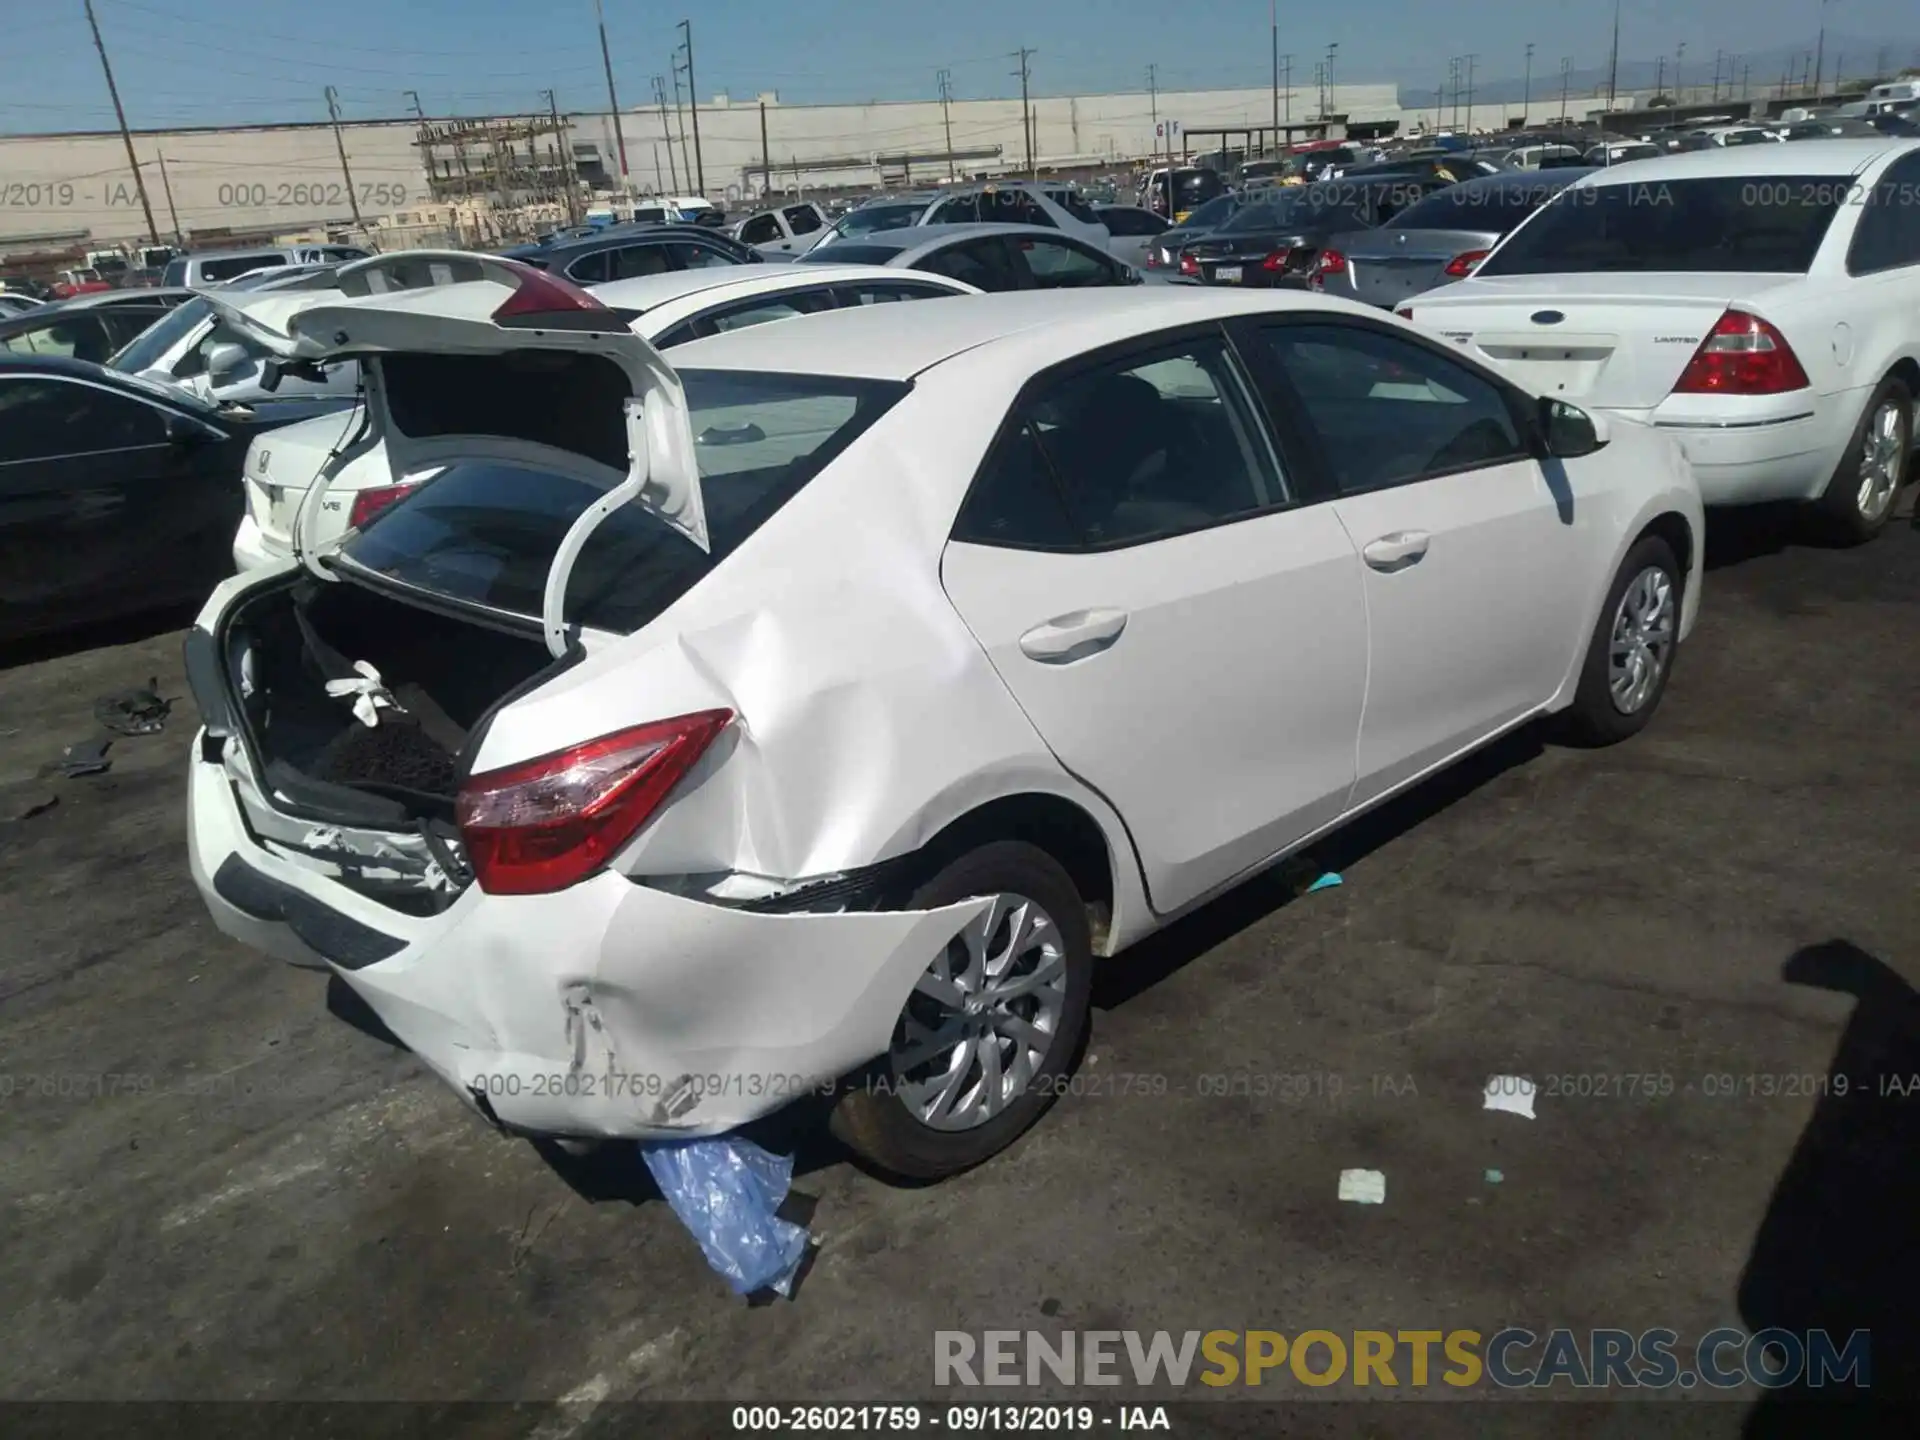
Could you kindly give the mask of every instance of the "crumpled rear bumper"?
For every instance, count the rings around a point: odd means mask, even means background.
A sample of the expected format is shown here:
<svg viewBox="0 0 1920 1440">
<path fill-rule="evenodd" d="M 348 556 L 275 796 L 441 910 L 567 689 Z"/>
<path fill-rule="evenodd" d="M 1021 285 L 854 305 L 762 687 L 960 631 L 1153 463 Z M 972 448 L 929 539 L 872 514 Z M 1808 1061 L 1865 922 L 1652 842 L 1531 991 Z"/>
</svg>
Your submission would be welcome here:
<svg viewBox="0 0 1920 1440">
<path fill-rule="evenodd" d="M 439 916 L 411 916 L 383 906 L 322 873 L 265 850 L 250 835 L 227 773 L 196 745 L 190 775 L 189 844 L 193 877 L 219 928 L 233 938 L 297 964 L 327 968 L 355 990 L 395 1034 L 470 1102 L 510 1128 L 532 1134 L 638 1138 L 705 1135 L 732 1129 L 831 1083 L 885 1051 L 905 999 L 934 955 L 989 903 L 983 898 L 931 911 L 775 915 L 732 909 L 663 893 L 607 872 L 551 896 L 488 896 L 473 885 Z"/>
</svg>

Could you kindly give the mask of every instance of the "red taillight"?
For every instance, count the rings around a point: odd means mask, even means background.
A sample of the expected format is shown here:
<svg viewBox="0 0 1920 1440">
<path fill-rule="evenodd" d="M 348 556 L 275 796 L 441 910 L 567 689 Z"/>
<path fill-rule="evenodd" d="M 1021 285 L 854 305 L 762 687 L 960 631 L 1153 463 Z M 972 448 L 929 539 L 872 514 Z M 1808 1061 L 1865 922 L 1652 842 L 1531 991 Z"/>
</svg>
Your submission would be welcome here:
<svg viewBox="0 0 1920 1440">
<path fill-rule="evenodd" d="M 494 324 L 518 328 L 540 325 L 547 328 L 604 331 L 618 331 L 627 328 L 614 311 L 581 287 L 541 269 L 516 262 L 509 262 L 516 276 L 516 290 L 491 314 Z"/>
<path fill-rule="evenodd" d="M 1782 334 L 1772 324 L 1753 314 L 1730 308 L 1719 318 L 1690 361 L 1673 389 L 1676 394 L 1717 394 L 1762 395 L 1783 393 L 1809 387 L 1808 376 Z"/>
<path fill-rule="evenodd" d="M 368 489 L 355 493 L 350 511 L 349 524 L 351 528 L 360 528 L 381 513 L 409 495 L 418 485 L 414 483 Z"/>
<path fill-rule="evenodd" d="M 1470 276 L 1489 252 L 1484 249 L 1466 251 L 1453 257 L 1444 268 L 1444 273 L 1451 278 L 1465 278 Z"/>
<path fill-rule="evenodd" d="M 1395 309 L 1394 313 L 1398 317 L 1411 322 L 1413 318 L 1413 313 L 1410 307 L 1400 307 Z"/>
<path fill-rule="evenodd" d="M 1192 255 L 1182 254 L 1179 261 L 1179 269 L 1182 276 L 1195 277 L 1201 276 L 1197 260 Z"/>
<path fill-rule="evenodd" d="M 1327 249 L 1320 252 L 1315 272 L 1322 277 L 1338 274 L 1344 274 L 1347 270 L 1347 260 L 1343 253 L 1336 250 Z"/>
<path fill-rule="evenodd" d="M 624 730 L 580 746 L 470 778 L 459 792 L 455 812 L 469 863 L 483 892 L 498 895 L 546 894 L 564 889 L 599 869 L 650 818 L 676 784 L 734 717 L 730 710 L 707 711 Z"/>
</svg>

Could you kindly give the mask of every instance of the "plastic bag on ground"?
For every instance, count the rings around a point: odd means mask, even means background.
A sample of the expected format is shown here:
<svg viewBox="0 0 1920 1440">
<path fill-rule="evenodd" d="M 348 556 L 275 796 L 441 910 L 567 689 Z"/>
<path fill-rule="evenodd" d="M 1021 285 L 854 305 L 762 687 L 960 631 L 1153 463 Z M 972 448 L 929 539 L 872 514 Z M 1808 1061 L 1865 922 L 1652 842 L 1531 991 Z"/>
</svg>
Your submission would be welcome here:
<svg viewBox="0 0 1920 1440">
<path fill-rule="evenodd" d="M 775 1215 L 790 1189 L 793 1165 L 791 1157 L 775 1156 L 752 1142 L 731 1135 L 677 1142 L 643 1142 L 641 1155 L 671 1208 L 695 1238 L 711 1266 L 726 1279 L 736 1294 L 747 1295 L 768 1288 L 786 1296 L 810 1242 L 807 1230 Z"/>
</svg>

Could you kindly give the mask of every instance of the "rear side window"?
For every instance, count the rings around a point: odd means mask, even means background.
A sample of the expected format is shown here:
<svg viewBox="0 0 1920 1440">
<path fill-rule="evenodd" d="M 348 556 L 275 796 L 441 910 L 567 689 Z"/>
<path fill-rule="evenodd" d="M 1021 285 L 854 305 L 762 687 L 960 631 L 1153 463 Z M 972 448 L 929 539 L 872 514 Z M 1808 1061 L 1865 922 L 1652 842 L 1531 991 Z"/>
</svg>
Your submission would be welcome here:
<svg viewBox="0 0 1920 1440">
<path fill-rule="evenodd" d="M 288 263 L 284 255 L 276 253 L 261 253 L 201 261 L 201 277 L 203 281 L 212 283 L 230 279 L 254 270 L 282 266 Z"/>
<path fill-rule="evenodd" d="M 1476 273 L 1480 276 L 1591 273 L 1669 272 L 1806 273 L 1840 205 L 1847 200 L 1852 181 L 1841 176 L 1698 177 L 1660 182 L 1624 182 L 1565 190 L 1491 255 Z"/>
<path fill-rule="evenodd" d="M 831 245 L 818 246 L 801 257 L 802 263 L 831 264 L 864 264 L 885 265 L 902 253 L 897 247 L 876 245 L 863 245 L 856 242 L 837 242 Z"/>
<path fill-rule="evenodd" d="M 611 279 L 617 280 L 642 277 L 666 273 L 673 268 L 668 252 L 663 246 L 649 245 L 624 247 L 607 253 Z"/>
<path fill-rule="evenodd" d="M 185 259 L 176 259 L 165 265 L 161 282 L 168 287 L 182 286 L 187 283 L 188 263 Z"/>
<path fill-rule="evenodd" d="M 719 308 L 695 319 L 693 323 L 697 332 L 703 335 L 722 333 L 809 314 L 833 308 L 831 291 L 824 290 L 764 296 Z"/>
<path fill-rule="evenodd" d="M 801 205 L 787 208 L 782 212 L 791 231 L 796 236 L 812 233 L 822 227 L 822 220 L 816 209 L 810 205 Z"/>
<path fill-rule="evenodd" d="M 860 306 L 906 300 L 948 298 L 957 292 L 927 284 L 917 284 L 909 282 L 864 282 L 834 287 L 842 306 Z"/>
<path fill-rule="evenodd" d="M 1920 153 L 1906 156 L 1888 168 L 1865 201 L 1850 248 L 1848 263 L 1849 273 L 1861 275 L 1920 263 Z"/>
<path fill-rule="evenodd" d="M 998 237 L 990 236 L 949 246 L 919 260 L 914 267 L 974 285 L 978 289 L 993 292 L 1024 289 L 1023 278 Z"/>
<path fill-rule="evenodd" d="M 601 251 L 583 256 L 567 264 L 565 272 L 568 278 L 583 284 L 603 283 L 611 278 L 612 264 L 609 252 Z"/>
<path fill-rule="evenodd" d="M 743 225 L 739 237 L 744 244 L 755 245 L 776 242 L 784 237 L 775 216 L 769 213 L 753 217 Z"/>
<path fill-rule="evenodd" d="M 726 558 L 907 392 L 906 385 L 825 377 L 690 370 L 680 372 L 690 408 L 712 549 L 708 555 L 637 504 L 619 508 L 596 530 L 575 566 L 567 600 L 568 619 L 596 629 L 628 634 L 653 619 Z M 370 524 L 343 551 L 356 565 L 407 584 L 510 613 L 538 616 L 549 565 L 567 528 L 603 491 L 590 484 L 512 465 L 480 462 L 451 466 Z M 607 407 L 619 428 L 618 401 Z"/>
<path fill-rule="evenodd" d="M 1078 288 L 1116 285 L 1120 278 L 1112 265 L 1105 260 L 1062 241 L 1023 237 L 1016 241 L 1038 288 Z"/>
<path fill-rule="evenodd" d="M 742 263 L 737 257 L 718 248 L 691 241 L 675 241 L 668 246 L 683 269 L 693 269 L 732 265 Z"/>
</svg>

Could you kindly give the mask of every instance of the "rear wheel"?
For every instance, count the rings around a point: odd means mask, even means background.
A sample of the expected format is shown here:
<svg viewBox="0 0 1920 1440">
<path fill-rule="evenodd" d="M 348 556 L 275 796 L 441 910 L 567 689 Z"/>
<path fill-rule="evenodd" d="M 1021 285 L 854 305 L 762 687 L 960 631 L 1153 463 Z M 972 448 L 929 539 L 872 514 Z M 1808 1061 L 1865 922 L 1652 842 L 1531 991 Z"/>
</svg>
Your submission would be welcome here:
<svg viewBox="0 0 1920 1440">
<path fill-rule="evenodd" d="M 1092 956 L 1084 903 L 1063 868 L 1046 852 L 1025 843 L 996 841 L 955 860 L 917 890 L 910 903 L 914 909 L 933 909 L 978 896 L 993 896 L 989 908 L 933 957 L 902 1010 L 887 1051 L 866 1083 L 841 1095 L 829 1123 L 837 1137 L 882 1172 L 910 1179 L 938 1179 L 978 1164 L 1005 1148 L 1045 1114 L 1077 1059 L 1090 1009 Z"/>
<path fill-rule="evenodd" d="M 1891 517 L 1898 494 L 1908 477 L 1913 436 L 1913 396 L 1904 382 L 1892 376 L 1882 383 L 1869 401 L 1825 493 L 1817 503 L 1820 515 L 1832 537 L 1844 544 L 1859 544 L 1876 537 Z"/>
<path fill-rule="evenodd" d="M 1574 703 L 1561 718 L 1562 731 L 1576 743 L 1598 746 L 1615 743 L 1638 732 L 1648 724 L 1664 693 L 1677 648 L 1684 577 L 1671 545 L 1657 535 L 1646 535 L 1631 548 L 1613 582 L 1590 640 Z"/>
</svg>

